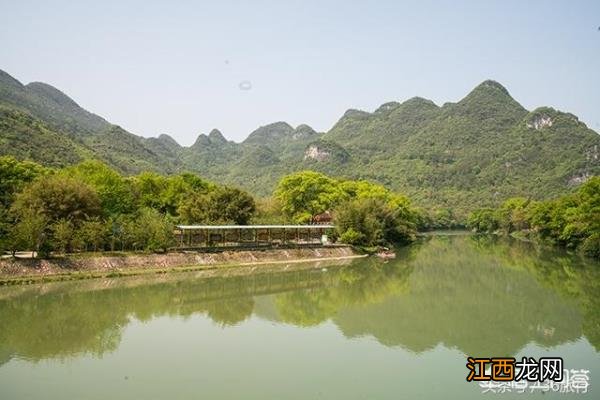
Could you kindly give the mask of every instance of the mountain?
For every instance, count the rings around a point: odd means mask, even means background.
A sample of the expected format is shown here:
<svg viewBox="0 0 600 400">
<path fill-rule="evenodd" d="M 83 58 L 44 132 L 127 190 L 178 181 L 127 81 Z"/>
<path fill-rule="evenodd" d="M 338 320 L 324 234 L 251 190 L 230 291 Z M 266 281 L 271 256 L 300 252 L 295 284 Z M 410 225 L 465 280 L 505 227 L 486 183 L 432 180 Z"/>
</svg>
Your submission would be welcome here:
<svg viewBox="0 0 600 400">
<path fill-rule="evenodd" d="M 11 155 L 17 158 L 33 160 L 51 167 L 62 167 L 73 164 L 94 156 L 94 152 L 61 133 L 57 132 L 39 120 L 24 112 L 0 104 L 0 155 Z"/>
<path fill-rule="evenodd" d="M 449 207 L 463 215 L 471 208 L 497 204 L 509 196 L 524 196 L 541 199 L 561 195 L 600 171 L 600 136 L 572 115 L 545 106 L 529 111 L 519 104 L 500 83 L 489 80 L 481 83 L 459 101 L 438 106 L 430 100 L 414 97 L 403 102 L 386 102 L 372 112 L 348 109 L 328 132 L 317 132 L 305 123 L 295 127 L 281 121 L 259 127 L 240 143 L 230 141 L 217 129 L 199 136 L 191 147 L 180 146 L 171 136 L 163 134 L 156 138 L 144 138 L 133 134 L 85 110 L 61 91 L 43 83 L 23 84 L 0 70 L 0 153 L 56 166 L 72 164 L 86 158 L 97 158 L 125 173 L 133 174 L 145 170 L 169 173 L 192 171 L 210 179 L 239 186 L 261 196 L 270 195 L 281 176 L 299 170 L 310 169 L 341 177 L 374 180 L 409 195 L 420 205 L 428 207 Z"/>
<path fill-rule="evenodd" d="M 155 138 L 148 138 L 144 140 L 144 144 L 149 150 L 168 162 L 175 164 L 178 164 L 180 159 L 180 154 L 183 148 L 170 136 L 166 134 L 162 134 Z"/>
<path fill-rule="evenodd" d="M 103 118 L 84 109 L 68 96 L 59 90 L 45 83 L 35 82 L 24 85 L 0 69 L 0 105 L 3 109 L 21 113 L 28 116 L 30 124 L 44 126 L 34 133 L 16 122 L 14 112 L 11 119 L 6 112 L 2 120 L 3 124 L 2 143 L 2 154 L 12 154 L 21 158 L 28 158 L 45 164 L 59 165 L 77 162 L 82 156 L 98 158 L 125 173 L 135 173 L 144 170 L 151 170 L 159 172 L 174 172 L 177 168 L 176 163 L 162 157 L 147 146 L 145 139 L 108 122 Z M 27 141 L 32 138 L 35 142 L 28 151 L 21 151 L 19 144 Z M 39 142 L 45 143 L 46 147 L 40 147 Z M 48 163 L 49 157 L 55 160 Z"/>
<path fill-rule="evenodd" d="M 250 133 L 244 142 L 247 145 L 265 145 L 275 150 L 279 150 L 286 145 L 292 135 L 294 128 L 287 123 L 279 121 L 265 126 L 262 126 Z"/>
<path fill-rule="evenodd" d="M 0 102 L 21 109 L 30 113 L 35 117 L 43 121 L 56 130 L 72 134 L 82 134 L 98 132 L 108 128 L 110 124 L 102 118 L 85 110 L 61 91 L 47 84 L 39 82 L 34 82 L 24 85 L 0 69 Z"/>
<path fill-rule="evenodd" d="M 546 108 L 529 112 L 511 97 L 507 89 L 495 81 L 484 81 L 460 101 L 439 107 L 427 100 L 415 98 L 400 104 L 388 102 L 373 113 L 346 113 L 324 137 L 344 144 L 352 155 L 353 162 L 347 168 L 350 177 L 376 180 L 408 194 L 423 205 L 446 206 L 465 211 L 475 206 L 493 205 L 510 196 L 530 196 L 534 198 L 548 198 L 565 192 L 588 176 L 600 174 L 599 148 L 600 136 L 588 128 L 573 115 Z"/>
</svg>

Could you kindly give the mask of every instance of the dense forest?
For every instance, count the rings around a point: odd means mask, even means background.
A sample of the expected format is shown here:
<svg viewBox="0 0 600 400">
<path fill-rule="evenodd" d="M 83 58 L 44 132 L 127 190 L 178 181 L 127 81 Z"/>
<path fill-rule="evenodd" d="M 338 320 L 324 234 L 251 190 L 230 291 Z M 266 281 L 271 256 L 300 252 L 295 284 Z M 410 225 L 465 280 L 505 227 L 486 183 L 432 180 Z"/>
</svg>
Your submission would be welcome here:
<svg viewBox="0 0 600 400">
<path fill-rule="evenodd" d="M 176 222 L 187 223 L 226 223 L 247 224 L 257 208 L 254 199 L 247 193 L 238 189 L 214 184 L 193 174 L 185 173 L 166 177 L 152 172 L 126 177 L 98 161 L 89 160 L 63 169 L 51 169 L 32 162 L 21 162 L 11 157 L 0 157 L 0 247 L 13 253 L 20 250 L 33 250 L 43 257 L 53 252 L 62 252 L 112 250 L 137 250 L 164 251 L 174 243 L 173 229 Z"/>
<path fill-rule="evenodd" d="M 163 174 L 179 174 L 189 171 L 208 179 L 241 188 L 260 198 L 270 196 L 282 177 L 298 171 L 311 170 L 341 179 L 368 180 L 405 194 L 449 223 L 464 221 L 471 210 L 482 207 L 497 207 L 507 198 L 519 196 L 545 200 L 567 194 L 590 177 L 600 173 L 600 136 L 571 114 L 545 107 L 529 111 L 512 98 L 506 88 L 494 81 L 484 81 L 460 101 L 439 106 L 429 100 L 417 97 L 401 102 L 387 102 L 372 112 L 349 109 L 328 132 L 317 132 L 305 123 L 294 128 L 285 122 L 277 122 L 257 128 L 241 144 L 228 140 L 216 128 L 208 134 L 201 134 L 191 147 L 183 147 L 165 133 L 153 139 L 137 136 L 82 108 L 65 94 L 49 85 L 37 82 L 25 85 L 0 70 L 0 155 L 11 155 L 20 160 L 30 160 L 49 167 L 67 167 L 88 159 L 98 159 L 124 175 L 135 175 L 147 171 Z"/>
<path fill-rule="evenodd" d="M 574 193 L 554 199 L 545 201 L 536 201 L 529 198 L 511 198 L 507 200 L 498 208 L 485 208 L 474 211 L 469 217 L 468 225 L 476 231 L 489 233 L 498 232 L 532 240 L 541 240 L 573 249 L 579 248 L 586 254 L 593 257 L 600 258 L 600 177 L 593 177 L 586 182 Z"/>
<path fill-rule="evenodd" d="M 235 224 L 242 225 L 250 223 L 312 223 L 315 216 L 326 211 L 332 211 L 335 216 L 339 239 L 344 242 L 357 245 L 372 246 L 413 241 L 418 226 L 426 220 L 421 211 L 413 207 L 407 197 L 392 192 L 380 185 L 366 181 L 337 180 L 312 171 L 304 171 L 283 177 L 272 198 L 257 201 L 248 193 L 236 188 L 211 182 L 191 173 L 164 176 L 153 172 L 146 172 L 131 176 L 124 176 L 99 161 L 89 160 L 61 169 L 46 168 L 36 163 L 0 156 L 0 250 L 9 251 L 14 255 L 19 251 L 35 251 L 38 256 L 45 257 L 55 254 L 91 251 L 120 251 L 124 250 L 165 251 L 175 245 L 175 224 Z"/>
<path fill-rule="evenodd" d="M 452 226 L 454 222 L 446 216 L 417 207 L 408 197 L 390 190 L 379 184 L 363 180 L 336 179 L 314 171 L 303 171 L 284 176 L 270 198 L 258 199 L 238 188 L 217 184 L 190 173 L 165 176 L 151 171 L 127 177 L 99 161 L 89 160 L 61 169 L 46 168 L 36 163 L 0 156 L 0 251 L 8 251 L 14 255 L 19 251 L 35 251 L 38 256 L 90 251 L 166 251 L 175 245 L 174 226 L 180 224 L 313 223 L 316 216 L 331 211 L 336 228 L 332 239 L 363 247 L 383 246 L 413 242 L 418 231 Z M 524 198 L 509 198 L 498 208 L 483 208 L 470 213 L 467 226 L 478 232 L 510 234 L 529 239 L 537 239 L 581 251 L 590 256 L 600 258 L 600 177 L 590 179 L 575 192 L 553 200 L 540 201 Z"/>
</svg>

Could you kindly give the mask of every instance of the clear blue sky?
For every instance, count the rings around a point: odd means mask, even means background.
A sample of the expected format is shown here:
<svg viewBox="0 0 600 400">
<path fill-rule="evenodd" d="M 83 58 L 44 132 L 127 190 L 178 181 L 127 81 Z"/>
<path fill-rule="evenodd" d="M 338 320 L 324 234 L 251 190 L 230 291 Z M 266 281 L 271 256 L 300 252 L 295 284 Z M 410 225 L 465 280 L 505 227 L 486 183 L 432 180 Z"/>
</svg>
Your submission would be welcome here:
<svg viewBox="0 0 600 400">
<path fill-rule="evenodd" d="M 416 95 L 432 99 L 439 104 L 460 99 L 480 82 L 488 78 L 500 81 L 525 108 L 547 105 L 576 114 L 594 130 L 600 131 L 600 1 L 423 1 L 407 2 L 291 1 L 213 2 L 93 1 L 0 1 L 2 20 L 0 27 L 0 67 L 23 82 L 43 81 L 62 89 L 84 107 L 137 134 L 149 137 L 168 132 L 181 143 L 189 146 L 199 134 L 218 127 L 228 138 L 239 141 L 258 126 L 283 119 L 294 125 L 306 123 L 321 131 L 329 129 L 349 107 L 371 111 L 388 100 L 402 101 Z M 243 80 L 252 82 L 249 91 L 238 87 Z"/>
</svg>

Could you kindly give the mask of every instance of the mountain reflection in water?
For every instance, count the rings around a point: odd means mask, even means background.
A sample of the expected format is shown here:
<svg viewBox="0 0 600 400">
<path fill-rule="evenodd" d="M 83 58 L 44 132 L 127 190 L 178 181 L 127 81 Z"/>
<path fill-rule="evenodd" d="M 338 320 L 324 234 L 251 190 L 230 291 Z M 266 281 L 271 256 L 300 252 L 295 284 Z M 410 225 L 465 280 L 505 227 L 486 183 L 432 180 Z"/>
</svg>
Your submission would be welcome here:
<svg viewBox="0 0 600 400">
<path fill-rule="evenodd" d="M 187 318 L 196 314 L 203 314 L 224 330 L 243 323 L 252 316 L 260 319 L 307 329 L 331 321 L 346 338 L 372 337 L 384 346 L 400 347 L 414 353 L 420 353 L 441 345 L 470 355 L 503 356 L 515 355 L 528 344 L 550 347 L 586 337 L 596 351 L 600 350 L 600 268 L 589 261 L 559 251 L 535 248 L 528 244 L 474 236 L 438 236 L 400 250 L 395 260 L 387 262 L 374 258 L 356 260 L 346 265 L 320 265 L 313 269 L 295 270 L 293 266 L 284 272 L 222 278 L 203 278 L 194 273 L 163 276 L 95 280 L 0 288 L 0 366 L 14 358 L 36 361 L 44 359 L 72 357 L 83 354 L 98 356 L 117 351 L 125 328 L 134 320 L 146 322 L 160 316 Z"/>
</svg>

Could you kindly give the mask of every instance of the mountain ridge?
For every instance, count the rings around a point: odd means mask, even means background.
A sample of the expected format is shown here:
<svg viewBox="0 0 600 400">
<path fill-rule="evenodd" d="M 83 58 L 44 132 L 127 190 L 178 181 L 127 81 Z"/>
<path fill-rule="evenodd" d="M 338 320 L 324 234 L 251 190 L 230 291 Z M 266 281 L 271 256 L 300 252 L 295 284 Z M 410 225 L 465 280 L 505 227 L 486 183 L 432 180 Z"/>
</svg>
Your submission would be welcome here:
<svg viewBox="0 0 600 400">
<path fill-rule="evenodd" d="M 523 195 L 544 198 L 563 193 L 590 176 L 600 174 L 599 148 L 600 136 L 573 115 L 544 106 L 528 111 L 512 97 L 507 89 L 497 81 L 487 80 L 479 84 L 460 100 L 439 106 L 429 99 L 414 96 L 402 102 L 394 101 L 384 103 L 371 112 L 349 108 L 327 132 L 318 132 L 306 124 L 295 126 L 281 120 L 258 127 L 239 143 L 229 140 L 217 129 L 199 135 L 191 146 L 183 146 L 167 134 L 146 138 L 135 135 L 82 108 L 70 97 L 58 89 L 39 81 L 23 85 L 4 71 L 0 72 L 0 152 L 56 166 L 71 164 L 83 158 L 97 158 L 125 173 L 136 173 L 147 170 L 163 173 L 198 172 L 207 178 L 239 186 L 260 195 L 269 195 L 280 176 L 299 170 L 310 169 L 341 177 L 373 180 L 405 193 L 427 206 L 461 208 L 472 205 L 491 205 L 508 196 Z M 29 134 L 34 143 L 44 143 L 52 156 L 46 158 L 23 147 L 22 142 Z"/>
</svg>

